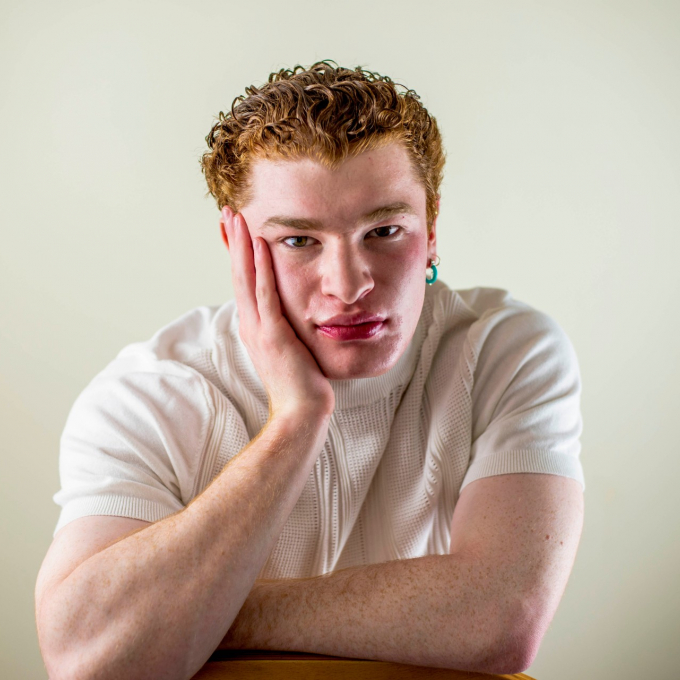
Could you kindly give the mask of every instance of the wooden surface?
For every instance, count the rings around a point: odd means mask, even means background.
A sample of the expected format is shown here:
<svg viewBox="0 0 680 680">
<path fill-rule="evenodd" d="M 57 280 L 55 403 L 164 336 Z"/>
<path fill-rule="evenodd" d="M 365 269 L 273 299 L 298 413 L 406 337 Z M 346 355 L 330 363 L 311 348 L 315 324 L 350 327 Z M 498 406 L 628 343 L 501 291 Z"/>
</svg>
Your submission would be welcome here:
<svg viewBox="0 0 680 680">
<path fill-rule="evenodd" d="M 221 680 L 229 678 L 236 678 L 244 680 L 281 680 L 285 679 L 302 680 L 415 680 L 419 679 L 438 680 L 491 680 L 495 679 L 516 680 L 535 680 L 524 673 L 509 675 L 495 675 L 437 668 L 431 668 L 377 661 L 348 659 L 344 658 L 292 652 L 284 652 L 249 650 L 236 651 L 224 650 L 215 653 L 193 680 Z"/>
</svg>

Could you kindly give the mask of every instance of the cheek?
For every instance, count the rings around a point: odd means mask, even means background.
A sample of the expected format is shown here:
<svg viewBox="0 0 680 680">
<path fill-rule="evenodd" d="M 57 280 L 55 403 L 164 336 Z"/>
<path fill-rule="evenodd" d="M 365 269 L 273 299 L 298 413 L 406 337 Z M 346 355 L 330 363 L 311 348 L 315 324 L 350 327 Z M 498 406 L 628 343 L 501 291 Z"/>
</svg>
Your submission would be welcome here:
<svg viewBox="0 0 680 680">
<path fill-rule="evenodd" d="M 309 290 L 311 285 L 309 276 L 305 275 L 305 269 L 290 262 L 279 260 L 273 262 L 277 289 L 282 305 L 288 317 L 295 317 L 299 315 L 304 311 L 309 294 Z"/>
<path fill-rule="evenodd" d="M 413 284 L 421 279 L 425 280 L 426 249 L 414 245 L 414 247 L 406 248 L 399 254 L 399 259 L 392 264 L 390 275 L 398 282 L 399 288 L 405 291 L 413 290 Z"/>
<path fill-rule="evenodd" d="M 408 267 L 409 271 L 415 272 L 416 270 L 425 269 L 424 263 L 426 255 L 426 248 L 413 248 L 408 250 L 405 259 L 405 265 Z"/>
</svg>

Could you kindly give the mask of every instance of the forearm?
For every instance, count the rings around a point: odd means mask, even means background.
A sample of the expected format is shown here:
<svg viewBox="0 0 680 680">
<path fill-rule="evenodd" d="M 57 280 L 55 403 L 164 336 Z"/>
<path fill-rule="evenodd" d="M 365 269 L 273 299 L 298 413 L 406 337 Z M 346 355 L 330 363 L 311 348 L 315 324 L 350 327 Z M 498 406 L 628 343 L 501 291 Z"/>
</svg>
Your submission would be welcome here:
<svg viewBox="0 0 680 680">
<path fill-rule="evenodd" d="M 39 637 L 59 670 L 58 678 L 190 678 L 208 659 L 235 618 L 270 553 L 305 484 L 325 437 L 325 427 L 313 425 L 307 416 L 305 424 L 292 418 L 270 421 L 257 438 L 227 465 L 211 485 L 184 510 L 125 538 L 99 552 L 79 566 L 52 592 Z"/>
<path fill-rule="evenodd" d="M 345 569 L 315 578 L 257 582 L 220 646 L 224 649 L 285 650 L 481 672 L 488 672 L 498 667 L 499 659 L 512 652 L 500 648 L 503 634 L 512 623 L 498 586 L 489 582 L 489 576 L 475 564 L 453 555 L 437 555 Z M 513 659 L 505 658 L 508 665 L 513 666 Z"/>
</svg>

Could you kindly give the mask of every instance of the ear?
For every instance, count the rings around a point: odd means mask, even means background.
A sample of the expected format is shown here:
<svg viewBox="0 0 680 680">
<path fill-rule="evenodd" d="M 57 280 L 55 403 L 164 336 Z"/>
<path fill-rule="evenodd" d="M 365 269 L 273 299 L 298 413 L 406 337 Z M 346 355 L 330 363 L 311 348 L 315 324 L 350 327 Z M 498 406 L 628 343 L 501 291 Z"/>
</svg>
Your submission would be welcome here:
<svg viewBox="0 0 680 680">
<path fill-rule="evenodd" d="M 430 232 L 428 236 L 428 242 L 427 246 L 428 252 L 428 257 L 433 259 L 436 255 L 436 228 L 439 210 L 440 210 L 440 197 L 437 200 L 437 215 L 435 215 Z"/>
<path fill-rule="evenodd" d="M 226 217 L 225 214 L 225 210 L 224 207 L 219 221 L 221 231 L 222 239 L 229 251 L 229 245 L 228 238 L 226 233 L 225 222 Z"/>
</svg>

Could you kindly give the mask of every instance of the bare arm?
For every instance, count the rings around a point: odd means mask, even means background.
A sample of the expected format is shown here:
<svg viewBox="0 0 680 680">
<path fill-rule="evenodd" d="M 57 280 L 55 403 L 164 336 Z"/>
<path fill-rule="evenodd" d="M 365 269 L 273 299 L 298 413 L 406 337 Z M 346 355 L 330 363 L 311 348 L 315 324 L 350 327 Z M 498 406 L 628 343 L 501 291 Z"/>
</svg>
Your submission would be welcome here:
<svg viewBox="0 0 680 680">
<path fill-rule="evenodd" d="M 260 434 L 226 467 L 210 486 L 182 511 L 122 539 L 83 562 L 53 590 L 42 610 L 38 626 L 41 649 L 52 680 L 91 678 L 142 678 L 155 677 L 187 679 L 193 676 L 216 649 L 241 608 L 298 499 L 326 438 L 329 415 L 298 417 L 296 412 L 272 417 Z"/>
<path fill-rule="evenodd" d="M 282 313 L 270 254 L 263 238 L 255 256 L 249 230 L 241 214 L 236 220 L 226 206 L 222 213 L 233 258 L 232 275 L 239 313 L 239 333 L 268 394 L 270 419 L 261 432 L 188 507 L 178 513 L 110 544 L 86 559 L 38 598 L 38 633 L 42 654 L 52 680 L 161 678 L 183 680 L 192 677 L 216 649 L 238 613 L 275 544 L 304 487 L 325 440 L 335 401 L 334 391 L 307 347 L 302 343 Z"/>
<path fill-rule="evenodd" d="M 450 555 L 432 555 L 344 569 L 318 577 L 257 581 L 219 648 L 228 649 L 288 650 L 490 673 L 510 674 L 522 672 L 531 666 L 564 592 L 573 566 L 583 525 L 583 493 L 578 482 L 567 477 L 536 473 L 512 473 L 475 480 L 462 491 L 453 515 Z"/>
<path fill-rule="evenodd" d="M 455 554 L 427 556 L 348 568 L 311 578 L 271 580 L 257 580 L 219 649 L 248 649 L 293 651 L 486 673 L 516 673 L 522 661 L 505 643 L 505 633 L 516 621 L 513 597 L 505 585 L 493 577 L 491 570 L 470 556 Z"/>
</svg>

